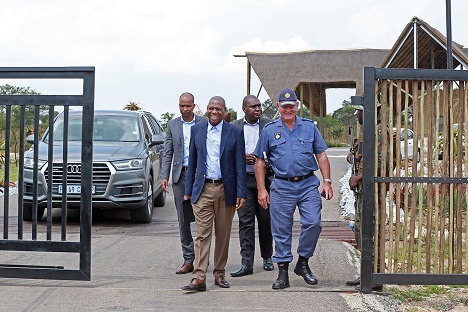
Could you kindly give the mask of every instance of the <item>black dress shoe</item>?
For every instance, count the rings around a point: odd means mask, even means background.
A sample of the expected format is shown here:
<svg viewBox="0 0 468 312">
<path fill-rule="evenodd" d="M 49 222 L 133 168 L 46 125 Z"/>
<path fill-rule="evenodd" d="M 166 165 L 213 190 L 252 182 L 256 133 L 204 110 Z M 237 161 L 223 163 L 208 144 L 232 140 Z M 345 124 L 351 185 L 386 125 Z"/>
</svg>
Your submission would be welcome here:
<svg viewBox="0 0 468 312">
<path fill-rule="evenodd" d="M 224 275 L 221 275 L 215 278 L 215 285 L 216 285 L 222 288 L 230 288 L 230 286 L 229 282 L 227 282 Z"/>
<path fill-rule="evenodd" d="M 274 266 L 271 258 L 266 258 L 268 259 L 263 259 L 263 266 L 264 270 L 268 271 L 272 271 L 274 268 Z"/>
<path fill-rule="evenodd" d="M 182 287 L 182 290 L 187 291 L 193 292 L 200 291 L 206 291 L 206 285 L 205 281 L 200 280 L 195 278 L 193 278 L 189 284 L 185 286 Z"/>
<path fill-rule="evenodd" d="M 308 264 L 308 259 L 304 259 L 300 258 L 297 263 L 295 268 L 294 271 L 297 275 L 302 276 L 305 282 L 310 285 L 316 285 L 318 282 L 317 278 L 314 275 L 311 271 Z"/>
<path fill-rule="evenodd" d="M 253 268 L 252 266 L 242 265 L 241 266 L 238 270 L 231 273 L 229 274 L 233 277 L 239 277 L 247 275 L 249 275 L 253 274 Z"/>
<path fill-rule="evenodd" d="M 357 278 L 353 280 L 350 280 L 346 281 L 346 285 L 349 286 L 355 286 L 360 285 L 360 277 Z"/>
</svg>

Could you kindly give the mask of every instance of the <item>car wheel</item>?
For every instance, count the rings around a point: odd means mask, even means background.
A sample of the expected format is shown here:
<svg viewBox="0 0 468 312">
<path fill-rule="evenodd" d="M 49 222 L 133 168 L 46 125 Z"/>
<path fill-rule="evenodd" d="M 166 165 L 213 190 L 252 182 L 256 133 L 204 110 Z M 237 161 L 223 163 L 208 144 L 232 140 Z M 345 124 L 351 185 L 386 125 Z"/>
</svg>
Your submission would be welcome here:
<svg viewBox="0 0 468 312">
<path fill-rule="evenodd" d="M 139 208 L 133 209 L 130 210 L 131 216 L 132 221 L 136 223 L 150 223 L 152 219 L 153 213 L 153 193 L 152 182 L 152 178 L 150 175 L 150 177 L 147 184 L 147 188 L 145 204 Z"/>
<path fill-rule="evenodd" d="M 23 221 L 32 221 L 33 217 L 33 209 L 32 204 L 25 204 L 24 202 L 23 207 L 23 212 L 22 217 L 23 215 Z M 38 206 L 37 209 L 37 221 L 40 221 L 44 215 L 45 207 L 42 207 Z"/>
<path fill-rule="evenodd" d="M 157 207 L 163 207 L 165 205 L 166 201 L 166 192 L 162 190 L 161 190 L 159 194 L 154 200 L 154 206 Z"/>
</svg>

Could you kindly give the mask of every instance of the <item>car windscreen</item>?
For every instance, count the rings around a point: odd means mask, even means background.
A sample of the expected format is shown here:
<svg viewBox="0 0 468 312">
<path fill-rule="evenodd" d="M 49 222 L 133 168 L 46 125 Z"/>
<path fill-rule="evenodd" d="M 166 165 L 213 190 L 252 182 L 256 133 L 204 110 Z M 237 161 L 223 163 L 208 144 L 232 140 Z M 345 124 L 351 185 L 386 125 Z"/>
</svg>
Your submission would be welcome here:
<svg viewBox="0 0 468 312">
<path fill-rule="evenodd" d="M 96 141 L 108 141 L 131 142 L 138 142 L 140 139 L 140 130 L 137 116 L 101 115 L 95 115 L 94 119 L 93 140 Z M 68 141 L 81 141 L 82 137 L 82 120 L 81 116 L 70 116 L 68 126 Z M 64 122 L 63 115 L 59 115 L 54 123 L 54 141 L 62 141 L 64 136 Z M 48 135 L 46 135 L 44 140 L 48 142 Z"/>
</svg>

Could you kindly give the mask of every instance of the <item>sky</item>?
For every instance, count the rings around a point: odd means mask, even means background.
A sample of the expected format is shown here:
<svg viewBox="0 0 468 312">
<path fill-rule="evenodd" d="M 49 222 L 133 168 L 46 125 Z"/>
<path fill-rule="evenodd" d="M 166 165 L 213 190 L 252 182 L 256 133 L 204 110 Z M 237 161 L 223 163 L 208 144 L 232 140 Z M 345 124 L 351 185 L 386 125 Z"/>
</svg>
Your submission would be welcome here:
<svg viewBox="0 0 468 312">
<path fill-rule="evenodd" d="M 178 98 L 182 92 L 191 92 L 203 113 L 210 98 L 216 95 L 222 96 L 226 101 L 227 106 L 241 113 L 242 100 L 246 93 L 246 58 L 232 56 L 252 52 L 288 52 L 310 50 L 373 48 L 391 48 L 409 21 L 416 16 L 446 35 L 446 1 L 442 0 L 320 0 L 195 0 L 171 1 L 51 0 L 0 0 L 0 36 L 1 40 L 0 67 L 33 67 L 94 66 L 96 75 L 95 96 L 95 109 L 121 109 L 130 101 L 138 103 L 144 110 L 152 112 L 158 119 L 165 112 L 178 114 Z M 81 81 L 44 81 L 0 80 L 0 85 L 7 83 L 31 88 L 43 94 L 81 94 Z M 460 44 L 468 44 L 468 7 L 465 0 L 451 0 L 452 39 Z M 342 102 L 355 93 L 354 89 L 327 91 L 327 105 L 330 113 L 342 106 Z M 258 78 L 253 71 L 251 92 L 256 95 L 260 87 Z M 262 102 L 269 98 L 266 92 L 261 90 L 259 97 Z"/>
</svg>

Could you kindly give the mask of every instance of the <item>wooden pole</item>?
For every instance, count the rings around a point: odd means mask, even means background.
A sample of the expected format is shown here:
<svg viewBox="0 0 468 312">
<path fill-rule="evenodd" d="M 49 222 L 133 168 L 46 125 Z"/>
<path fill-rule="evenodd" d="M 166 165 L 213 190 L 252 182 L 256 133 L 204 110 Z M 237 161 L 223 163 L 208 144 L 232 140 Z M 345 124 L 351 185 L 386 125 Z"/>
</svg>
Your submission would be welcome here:
<svg viewBox="0 0 468 312">
<path fill-rule="evenodd" d="M 401 176 L 401 146 L 400 142 L 401 126 L 402 97 L 402 81 L 398 79 L 396 86 L 396 112 L 395 116 L 396 122 L 396 131 L 395 136 L 396 144 L 396 149 L 395 153 L 397 161 L 396 164 L 396 176 Z M 398 272 L 398 267 L 400 246 L 401 224 L 400 220 L 401 216 L 400 212 L 401 208 L 401 183 L 396 183 L 395 189 L 396 199 L 396 212 L 395 235 L 394 253 L 393 264 L 393 271 L 394 273 Z M 389 201 L 393 202 L 391 196 Z"/>
<path fill-rule="evenodd" d="M 246 95 L 250 95 L 251 93 L 251 64 L 248 58 L 247 59 L 247 91 Z"/>
</svg>

